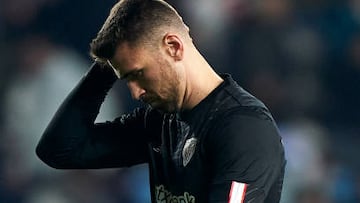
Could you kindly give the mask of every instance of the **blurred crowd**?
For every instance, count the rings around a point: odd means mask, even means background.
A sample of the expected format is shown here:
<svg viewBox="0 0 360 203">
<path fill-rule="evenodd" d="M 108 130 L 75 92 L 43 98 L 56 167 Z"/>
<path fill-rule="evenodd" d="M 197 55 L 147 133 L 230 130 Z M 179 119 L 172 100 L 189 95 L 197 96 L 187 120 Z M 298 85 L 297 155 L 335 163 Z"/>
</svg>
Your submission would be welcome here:
<svg viewBox="0 0 360 203">
<path fill-rule="evenodd" d="M 190 28 L 190 32 L 197 46 L 217 72 L 228 72 L 246 89 L 265 102 L 278 122 L 288 160 L 283 192 L 282 203 L 360 203 L 360 108 L 360 0 L 169 0 L 178 10 Z M 89 43 L 96 34 L 116 0 L 89 1 L 51 0 L 0 0 L 0 202 L 9 203 L 150 203 L 147 166 L 143 165 L 121 169 L 87 170 L 55 170 L 44 165 L 35 155 L 35 146 L 49 121 L 64 98 L 86 72 L 92 61 L 89 55 Z M 96 121 L 112 120 L 121 113 L 130 111 L 136 104 L 131 99 L 128 91 L 121 81 L 112 89 Z"/>
</svg>

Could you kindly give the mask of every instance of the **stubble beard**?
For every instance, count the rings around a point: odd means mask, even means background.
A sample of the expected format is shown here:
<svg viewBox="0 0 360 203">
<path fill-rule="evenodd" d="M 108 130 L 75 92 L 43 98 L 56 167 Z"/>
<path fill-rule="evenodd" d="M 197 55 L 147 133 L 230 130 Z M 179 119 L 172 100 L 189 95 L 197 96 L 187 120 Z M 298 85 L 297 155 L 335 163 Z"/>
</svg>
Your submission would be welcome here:
<svg viewBox="0 0 360 203">
<path fill-rule="evenodd" d="M 169 113 L 173 113 L 179 111 L 181 107 L 181 105 L 179 101 L 180 85 L 181 80 L 178 73 L 174 70 L 177 67 L 172 67 L 167 61 L 163 61 L 161 64 L 162 70 L 161 69 L 162 74 L 161 74 L 164 81 L 166 82 L 162 84 L 164 84 L 161 88 L 162 96 L 159 96 L 164 103 L 163 104 L 160 108 L 164 111 Z M 168 69 L 169 70 L 164 70 L 164 69 Z"/>
</svg>

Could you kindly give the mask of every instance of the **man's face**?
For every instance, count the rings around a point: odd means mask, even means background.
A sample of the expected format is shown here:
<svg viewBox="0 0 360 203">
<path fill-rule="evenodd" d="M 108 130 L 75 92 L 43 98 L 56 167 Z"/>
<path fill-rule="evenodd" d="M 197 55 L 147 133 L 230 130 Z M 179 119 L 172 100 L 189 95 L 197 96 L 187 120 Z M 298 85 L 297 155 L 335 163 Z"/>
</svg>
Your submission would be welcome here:
<svg viewBox="0 0 360 203">
<path fill-rule="evenodd" d="M 145 103 L 149 104 L 154 108 L 167 112 L 173 112 L 180 109 L 181 103 L 180 88 L 181 76 L 176 65 L 166 53 L 156 49 L 146 48 L 146 46 L 138 47 L 133 47 L 126 43 L 122 43 L 117 49 L 113 58 L 109 62 L 112 66 L 115 72 L 120 79 L 125 79 L 132 95 L 134 99 L 143 101 Z"/>
</svg>

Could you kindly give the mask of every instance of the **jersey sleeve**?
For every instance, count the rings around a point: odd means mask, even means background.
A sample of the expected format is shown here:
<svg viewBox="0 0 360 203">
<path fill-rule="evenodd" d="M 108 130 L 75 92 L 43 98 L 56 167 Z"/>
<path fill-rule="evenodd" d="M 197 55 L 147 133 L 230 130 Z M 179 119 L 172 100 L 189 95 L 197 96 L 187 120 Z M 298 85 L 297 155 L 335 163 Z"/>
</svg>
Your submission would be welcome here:
<svg viewBox="0 0 360 203">
<path fill-rule="evenodd" d="M 234 203 L 232 202 L 243 203 L 247 202 L 256 203 L 278 203 L 280 197 L 284 172 L 284 153 L 279 134 L 277 128 L 272 120 L 260 116 L 248 115 L 239 113 L 235 113 L 224 117 L 216 127 L 216 129 L 206 142 L 210 162 L 209 167 L 211 174 L 209 200 L 213 203 Z"/>
<path fill-rule="evenodd" d="M 111 68 L 103 67 L 96 63 L 92 65 L 89 71 L 67 97 L 57 111 L 43 134 L 36 148 L 36 153 L 40 159 L 51 167 L 65 169 L 100 168 L 129 166 L 134 164 L 146 162 L 147 158 L 146 149 L 146 142 L 144 138 L 144 131 L 143 124 L 145 109 L 138 109 L 130 114 L 122 116 L 110 122 L 98 123 L 94 123 L 99 111 L 101 105 L 104 100 L 107 93 L 117 79 Z"/>
</svg>

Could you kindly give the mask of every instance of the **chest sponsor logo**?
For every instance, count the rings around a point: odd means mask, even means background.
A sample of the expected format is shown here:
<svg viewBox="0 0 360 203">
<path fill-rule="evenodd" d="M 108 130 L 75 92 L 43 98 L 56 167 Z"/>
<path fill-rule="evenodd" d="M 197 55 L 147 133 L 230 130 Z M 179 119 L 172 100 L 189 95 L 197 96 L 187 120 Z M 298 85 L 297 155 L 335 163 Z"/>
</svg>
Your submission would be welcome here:
<svg viewBox="0 0 360 203">
<path fill-rule="evenodd" d="M 184 167 L 189 163 L 191 159 L 194 154 L 197 142 L 197 139 L 195 138 L 190 138 L 187 140 L 186 141 L 182 152 L 183 164 Z"/>
<path fill-rule="evenodd" d="M 184 192 L 184 194 L 179 196 L 174 195 L 170 192 L 165 189 L 164 185 L 160 185 L 155 187 L 155 193 L 156 203 L 195 203 L 195 197 L 187 192 Z"/>
</svg>

